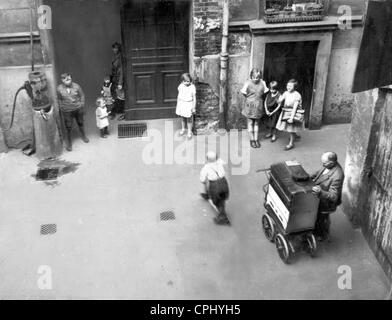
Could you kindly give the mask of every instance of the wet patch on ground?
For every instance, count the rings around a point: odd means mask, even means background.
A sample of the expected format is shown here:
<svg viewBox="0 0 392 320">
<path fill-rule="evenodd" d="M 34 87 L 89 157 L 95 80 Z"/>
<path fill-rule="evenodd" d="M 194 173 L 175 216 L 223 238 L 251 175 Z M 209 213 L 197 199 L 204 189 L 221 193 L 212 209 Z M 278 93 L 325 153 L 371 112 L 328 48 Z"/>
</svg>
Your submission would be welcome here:
<svg viewBox="0 0 392 320">
<path fill-rule="evenodd" d="M 60 184 L 57 179 L 62 176 L 72 173 L 76 172 L 81 163 L 74 163 L 67 161 L 59 159 L 50 159 L 48 160 L 43 160 L 38 164 L 38 168 L 36 173 L 32 174 L 32 177 L 38 181 L 42 181 L 47 185 L 52 187 L 56 187 Z"/>
</svg>

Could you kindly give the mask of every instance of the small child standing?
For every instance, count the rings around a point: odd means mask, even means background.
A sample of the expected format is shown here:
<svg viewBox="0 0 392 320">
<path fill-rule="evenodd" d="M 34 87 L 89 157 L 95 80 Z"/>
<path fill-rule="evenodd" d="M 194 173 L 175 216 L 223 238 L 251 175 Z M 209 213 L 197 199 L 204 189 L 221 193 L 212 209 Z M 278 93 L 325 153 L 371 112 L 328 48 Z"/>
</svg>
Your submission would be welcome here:
<svg viewBox="0 0 392 320">
<path fill-rule="evenodd" d="M 96 107 L 97 105 L 96 112 L 96 122 L 97 126 L 100 130 L 100 135 L 102 138 L 106 138 L 109 134 L 108 129 L 109 124 L 108 117 L 110 113 L 110 112 L 107 111 L 105 100 L 103 97 L 100 97 L 96 99 Z"/>
<path fill-rule="evenodd" d="M 112 112 L 114 105 L 115 100 L 113 99 L 112 94 L 112 82 L 110 81 L 110 77 L 105 77 L 101 92 L 101 94 L 103 98 L 105 101 L 106 107 L 109 112 Z M 112 114 L 112 118 L 114 115 L 115 114 Z"/>
<path fill-rule="evenodd" d="M 266 97 L 264 105 L 265 109 L 265 117 L 264 115 L 265 124 L 270 131 L 264 138 L 271 138 L 271 142 L 275 142 L 277 140 L 276 133 L 276 128 L 275 128 L 279 118 L 281 110 L 281 106 L 279 100 L 281 95 L 277 89 L 279 84 L 275 81 L 271 81 L 269 85 L 270 90 Z"/>
<path fill-rule="evenodd" d="M 114 111 L 120 115 L 118 118 L 119 122 L 120 121 L 125 119 L 125 94 L 124 89 L 122 86 L 118 86 L 116 90 L 116 98 L 117 98 L 115 102 L 116 110 Z"/>
<path fill-rule="evenodd" d="M 245 98 L 244 109 L 243 107 L 242 113 L 248 120 L 248 129 L 250 140 L 250 144 L 252 148 L 260 148 L 259 136 L 259 121 L 263 114 L 263 95 L 269 91 L 269 90 L 264 80 L 261 79 L 261 71 L 258 69 L 252 69 L 250 75 L 250 79 L 246 81 L 241 91 Z"/>
<path fill-rule="evenodd" d="M 196 110 L 196 89 L 194 84 L 192 84 L 192 79 L 189 73 L 184 73 L 181 77 L 181 83 L 178 88 L 178 96 L 177 101 L 176 114 L 182 118 L 182 128 L 180 134 L 181 136 L 185 134 L 187 128 L 188 131 L 187 138 L 190 139 L 192 138 L 193 116 Z"/>
<path fill-rule="evenodd" d="M 229 196 L 229 188 L 227 180 L 225 176 L 225 170 L 223 166 L 223 161 L 219 159 L 216 153 L 210 150 L 207 154 L 207 163 L 202 169 L 200 173 L 200 180 L 202 184 L 203 189 L 201 195 L 205 200 L 211 200 L 213 204 L 216 208 L 219 213 L 217 217 L 214 218 L 214 222 L 219 225 L 230 225 L 230 222 L 227 216 L 225 208 L 225 203 Z"/>
<path fill-rule="evenodd" d="M 290 79 L 287 84 L 287 90 L 281 96 L 279 100 L 279 104 L 283 105 L 282 112 L 277 122 L 276 129 L 280 131 L 285 131 L 290 133 L 290 138 L 289 143 L 284 150 L 288 151 L 294 148 L 294 143 L 296 139 L 301 137 L 297 134 L 304 129 L 304 110 L 302 107 L 302 98 L 301 94 L 297 91 L 298 83 L 296 79 Z M 297 116 L 297 119 L 294 118 Z"/>
</svg>

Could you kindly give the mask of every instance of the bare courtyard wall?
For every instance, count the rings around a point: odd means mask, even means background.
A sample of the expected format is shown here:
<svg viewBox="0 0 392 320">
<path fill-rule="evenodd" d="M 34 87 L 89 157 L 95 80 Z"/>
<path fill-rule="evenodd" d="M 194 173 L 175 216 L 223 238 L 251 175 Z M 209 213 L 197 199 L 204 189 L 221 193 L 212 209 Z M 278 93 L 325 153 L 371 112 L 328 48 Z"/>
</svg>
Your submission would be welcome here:
<svg viewBox="0 0 392 320">
<path fill-rule="evenodd" d="M 346 165 L 345 169 L 346 177 L 343 192 L 343 210 L 356 227 L 360 227 L 369 244 L 387 275 L 392 279 L 392 198 L 391 194 L 392 174 L 391 168 L 392 164 L 391 155 L 392 144 L 390 137 L 392 118 L 392 113 L 390 107 L 392 99 L 392 90 L 375 89 L 356 94 L 346 158 Z"/>
<path fill-rule="evenodd" d="M 121 33 L 120 6 L 119 1 L 89 0 L 68 0 L 64 1 L 52 0 L 43 1 L 52 8 L 53 20 L 53 31 L 55 58 L 57 77 L 64 72 L 70 72 L 73 76 L 74 81 L 80 84 L 88 97 L 93 98 L 99 94 L 103 81 L 104 76 L 110 74 L 111 68 L 112 49 L 111 47 L 114 42 L 121 42 Z"/>
<path fill-rule="evenodd" d="M 334 32 L 329 72 L 329 76 L 327 85 L 324 105 L 323 124 L 344 123 L 349 123 L 351 120 L 351 115 L 354 104 L 354 96 L 351 91 L 359 50 L 363 27 L 355 27 L 350 30 L 338 30 Z"/>
<path fill-rule="evenodd" d="M 10 124 L 14 98 L 16 92 L 28 79 L 28 75 L 31 69 L 30 26 L 30 10 L 24 8 L 34 7 L 34 0 L 2 0 L 0 3 L 0 105 L 0 124 L 2 129 L 8 129 Z M 0 132 L 0 152 L 4 152 L 11 148 L 17 148 L 22 147 L 32 141 L 33 137 L 31 102 L 26 93 L 22 91 L 19 95 L 16 104 L 14 124 L 11 130 L 6 132 Z M 33 44 L 34 62 L 37 70 L 41 68 L 43 63 L 42 50 L 40 43 L 35 12 L 33 18 Z M 17 10 L 7 10 L 12 8 Z"/>
</svg>

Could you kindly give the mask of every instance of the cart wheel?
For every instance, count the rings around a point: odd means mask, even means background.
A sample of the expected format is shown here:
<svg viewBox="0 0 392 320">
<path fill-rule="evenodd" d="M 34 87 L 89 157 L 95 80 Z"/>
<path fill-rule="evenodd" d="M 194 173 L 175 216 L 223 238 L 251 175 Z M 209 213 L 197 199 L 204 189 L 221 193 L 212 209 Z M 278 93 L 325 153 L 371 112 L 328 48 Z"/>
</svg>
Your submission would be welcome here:
<svg viewBox="0 0 392 320">
<path fill-rule="evenodd" d="M 285 264 L 289 264 L 290 262 L 290 251 L 289 246 L 284 236 L 280 233 L 278 233 L 275 240 L 277 250 L 281 259 Z"/>
<path fill-rule="evenodd" d="M 307 251 L 310 255 L 311 257 L 315 257 L 317 248 L 317 243 L 315 237 L 312 233 L 306 235 L 306 245 Z"/>
<path fill-rule="evenodd" d="M 269 215 L 265 214 L 262 217 L 262 222 L 264 233 L 267 239 L 272 242 L 274 241 L 276 230 L 273 222 Z"/>
</svg>

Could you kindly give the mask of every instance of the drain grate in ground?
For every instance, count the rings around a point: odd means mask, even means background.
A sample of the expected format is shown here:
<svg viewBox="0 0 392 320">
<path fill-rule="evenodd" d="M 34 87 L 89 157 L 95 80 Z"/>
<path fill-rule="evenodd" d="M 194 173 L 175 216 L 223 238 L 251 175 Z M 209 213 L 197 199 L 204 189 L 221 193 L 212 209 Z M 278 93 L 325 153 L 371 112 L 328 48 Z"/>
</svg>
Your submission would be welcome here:
<svg viewBox="0 0 392 320">
<path fill-rule="evenodd" d="M 175 220 L 175 215 L 173 211 L 166 211 L 161 213 L 160 214 L 160 220 L 163 221 Z"/>
<path fill-rule="evenodd" d="M 43 224 L 45 225 L 41 225 L 41 229 L 40 231 L 41 235 L 45 235 L 54 234 L 57 232 L 57 225 L 55 224 Z"/>
<path fill-rule="evenodd" d="M 36 176 L 36 180 L 39 181 L 56 180 L 59 174 L 59 168 L 41 168 L 37 170 Z"/>
<path fill-rule="evenodd" d="M 130 124 L 119 124 L 118 127 L 118 138 L 129 138 L 142 137 L 146 137 L 147 135 L 147 124 L 145 123 L 134 123 Z"/>
</svg>

